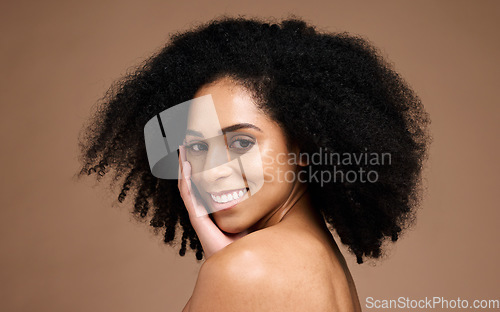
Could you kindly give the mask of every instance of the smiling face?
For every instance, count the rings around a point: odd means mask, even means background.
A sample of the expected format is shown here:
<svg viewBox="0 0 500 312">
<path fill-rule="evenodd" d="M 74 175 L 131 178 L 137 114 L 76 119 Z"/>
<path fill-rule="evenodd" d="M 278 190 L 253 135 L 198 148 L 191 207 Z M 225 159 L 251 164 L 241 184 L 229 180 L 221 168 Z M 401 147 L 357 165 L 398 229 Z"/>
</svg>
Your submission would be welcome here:
<svg viewBox="0 0 500 312">
<path fill-rule="evenodd" d="M 189 110 L 187 129 L 185 141 L 187 161 L 191 163 L 191 180 L 220 229 L 229 233 L 237 233 L 249 229 L 260 220 L 272 215 L 283 206 L 290 195 L 294 184 L 301 182 L 286 180 L 285 174 L 291 171 L 296 172 L 297 165 L 285 159 L 292 152 L 288 150 L 285 134 L 279 125 L 258 109 L 249 91 L 228 79 L 221 79 L 213 83 L 205 85 L 195 94 L 195 99 L 210 94 L 214 105 L 204 105 L 203 101 L 194 101 Z"/>
</svg>

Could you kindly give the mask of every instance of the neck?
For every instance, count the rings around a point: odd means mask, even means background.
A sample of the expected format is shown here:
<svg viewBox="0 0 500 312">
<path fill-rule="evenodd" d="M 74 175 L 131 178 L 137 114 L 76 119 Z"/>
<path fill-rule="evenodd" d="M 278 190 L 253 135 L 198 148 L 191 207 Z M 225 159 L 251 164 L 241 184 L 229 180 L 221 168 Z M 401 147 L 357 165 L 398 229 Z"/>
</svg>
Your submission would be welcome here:
<svg viewBox="0 0 500 312">
<path fill-rule="evenodd" d="M 305 209 L 309 208 L 309 202 L 307 194 L 307 183 L 302 183 L 296 182 L 291 190 L 290 195 L 285 202 L 276 209 L 269 215 L 261 219 L 248 230 L 251 232 L 256 231 L 276 224 L 280 222 L 287 216 L 291 214 L 296 211 Z"/>
</svg>

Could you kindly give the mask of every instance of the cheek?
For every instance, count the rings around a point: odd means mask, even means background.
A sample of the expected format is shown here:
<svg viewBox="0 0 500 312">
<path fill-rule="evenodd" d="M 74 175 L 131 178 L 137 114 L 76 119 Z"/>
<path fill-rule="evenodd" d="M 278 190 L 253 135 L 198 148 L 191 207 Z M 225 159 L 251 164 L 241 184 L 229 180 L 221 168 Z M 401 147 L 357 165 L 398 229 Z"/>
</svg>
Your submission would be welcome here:
<svg viewBox="0 0 500 312">
<path fill-rule="evenodd" d="M 259 213 L 266 213 L 282 204 L 290 194 L 296 179 L 295 170 L 296 172 L 297 167 L 294 163 L 293 157 L 285 151 L 276 152 L 271 149 L 262 150 L 262 179 L 263 184 L 259 191 L 253 194 L 251 198 L 253 202 L 258 202 L 258 206 L 255 211 Z"/>
<path fill-rule="evenodd" d="M 244 174 L 247 184 L 253 194 L 257 193 L 261 188 L 264 182 L 264 169 L 260 153 L 258 151 L 252 153 L 246 154 L 242 156 L 238 160 L 242 167 L 243 172 L 239 172 L 240 175 Z"/>
<path fill-rule="evenodd" d="M 280 151 L 276 151 L 271 149 L 266 149 L 262 155 L 265 182 L 268 184 L 284 183 L 289 184 L 295 182 L 295 172 L 297 168 L 296 160 L 293 153 L 289 153 L 285 150 Z"/>
<path fill-rule="evenodd" d="M 201 172 L 203 169 L 205 160 L 204 157 L 203 157 L 199 155 L 195 156 L 191 155 L 187 154 L 189 155 L 186 155 L 186 160 L 190 163 L 191 169 L 191 174 L 195 174 Z"/>
<path fill-rule="evenodd" d="M 195 164 L 191 168 L 191 174 L 190 179 L 195 188 L 198 190 L 199 195 L 196 196 L 201 196 L 202 198 L 206 197 L 203 195 L 206 195 L 205 190 L 205 186 L 206 186 L 203 179 L 203 175 L 201 174 L 199 169 L 197 168 Z"/>
<path fill-rule="evenodd" d="M 239 209 L 228 213 L 222 214 L 214 213 L 214 218 L 218 226 L 224 231 L 230 233 L 237 233 L 247 229 L 260 219 L 270 213 L 285 202 L 289 195 L 293 187 L 293 183 L 285 181 L 286 172 L 293 172 L 294 167 L 285 162 L 285 164 L 281 164 L 276 161 L 269 161 L 265 162 L 262 158 L 262 161 L 248 162 L 245 170 L 248 184 L 258 183 L 258 181 L 262 181 L 262 185 L 258 191 L 253 193 L 249 198 L 239 204 Z M 255 173 L 260 171 L 263 172 L 263 176 Z"/>
<path fill-rule="evenodd" d="M 283 192 L 287 192 L 293 183 L 295 179 L 295 174 L 296 166 L 294 163 L 293 154 L 289 154 L 286 150 L 278 152 L 270 148 L 261 148 L 260 151 L 254 151 L 239 158 L 243 166 L 245 177 L 252 195 L 257 195 L 261 192 L 274 192 L 278 199 Z"/>
<path fill-rule="evenodd" d="M 191 173 L 190 177 L 191 181 L 195 184 L 198 189 L 203 188 L 204 183 L 203 182 L 203 174 L 205 163 L 205 158 L 200 156 L 196 156 L 198 157 L 190 157 L 186 159 L 190 162 L 191 169 Z"/>
</svg>

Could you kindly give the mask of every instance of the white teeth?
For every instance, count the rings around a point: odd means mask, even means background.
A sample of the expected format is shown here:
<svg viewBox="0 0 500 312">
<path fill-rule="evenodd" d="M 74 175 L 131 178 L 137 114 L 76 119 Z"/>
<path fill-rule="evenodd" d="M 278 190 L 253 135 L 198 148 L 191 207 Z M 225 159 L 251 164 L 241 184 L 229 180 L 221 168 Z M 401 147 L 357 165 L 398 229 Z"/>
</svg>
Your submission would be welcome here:
<svg viewBox="0 0 500 312">
<path fill-rule="evenodd" d="M 240 190 L 239 192 L 234 191 L 233 193 L 224 194 L 221 196 L 216 196 L 212 194 L 211 195 L 212 198 L 215 202 L 220 203 L 224 203 L 235 200 L 241 197 L 245 194 L 247 190 L 245 188 L 244 190 Z"/>
</svg>

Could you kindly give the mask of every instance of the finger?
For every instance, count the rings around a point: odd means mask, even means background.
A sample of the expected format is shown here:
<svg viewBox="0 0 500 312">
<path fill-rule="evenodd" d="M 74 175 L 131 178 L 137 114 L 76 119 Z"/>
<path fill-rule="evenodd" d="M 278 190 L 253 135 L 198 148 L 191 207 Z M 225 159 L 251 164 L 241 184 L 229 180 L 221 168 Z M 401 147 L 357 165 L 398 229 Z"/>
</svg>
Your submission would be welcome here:
<svg viewBox="0 0 500 312">
<path fill-rule="evenodd" d="M 181 196 L 189 213 L 191 214 L 194 212 L 194 208 L 196 204 L 195 200 L 192 195 L 191 182 L 190 180 L 185 177 L 184 173 L 181 173 L 181 177 L 179 179 L 178 185 L 180 193 Z M 186 162 L 185 161 L 182 167 L 181 167 L 182 172 L 185 172 L 186 170 L 185 166 Z"/>
<path fill-rule="evenodd" d="M 181 145 L 180 147 L 179 145 L 179 152 L 180 160 L 183 165 L 182 167 L 183 171 L 183 177 L 187 178 L 189 179 L 191 175 L 191 169 L 190 164 L 186 159 L 186 154 L 185 147 Z"/>
<path fill-rule="evenodd" d="M 186 159 L 186 155 L 185 146 L 184 145 L 180 145 L 179 148 L 179 154 L 181 161 L 184 161 L 188 160 Z"/>
<path fill-rule="evenodd" d="M 182 164 L 180 155 L 179 153 L 178 166 L 179 164 L 178 171 L 178 186 L 179 190 L 181 189 L 182 171 Z M 180 153 L 180 148 L 179 151 Z"/>
<path fill-rule="evenodd" d="M 197 196 L 193 190 L 193 186 L 191 182 L 191 171 L 192 173 L 191 164 L 187 161 L 186 161 L 182 164 L 184 164 L 183 168 L 184 176 L 184 180 L 187 185 L 188 190 L 191 201 L 190 201 L 193 205 L 191 209 L 195 216 L 199 218 L 202 217 L 208 217 L 207 211 L 204 205 Z"/>
<path fill-rule="evenodd" d="M 186 171 L 185 166 L 186 162 L 183 162 L 179 156 L 178 182 L 178 188 L 181 194 L 181 197 L 185 198 L 190 197 L 190 187 L 189 189 L 190 183 L 190 179 L 189 181 L 186 179 L 185 172 Z"/>
<path fill-rule="evenodd" d="M 185 166 L 184 164 L 186 160 L 185 153 L 185 146 L 181 145 L 179 147 L 179 168 L 178 173 L 179 171 L 178 180 L 178 185 L 180 185 L 182 179 L 186 177 L 185 172 Z"/>
<path fill-rule="evenodd" d="M 191 164 L 185 160 L 185 146 L 181 145 L 179 147 L 179 168 L 178 187 L 181 193 L 181 197 L 182 197 L 185 203 L 189 213 L 197 217 L 201 216 L 206 215 L 206 211 L 203 205 L 199 202 L 194 194 L 192 189 L 191 178 Z"/>
<path fill-rule="evenodd" d="M 194 194 L 192 193 L 191 176 L 191 167 L 189 162 L 185 161 L 183 163 L 183 176 L 184 180 L 187 185 L 190 195 Z"/>
<path fill-rule="evenodd" d="M 178 183 L 181 196 L 190 215 L 197 216 L 202 215 L 204 210 L 204 206 L 198 202 L 196 197 L 193 192 L 190 177 L 191 168 L 189 162 L 185 161 L 182 165 L 182 176 Z"/>
<path fill-rule="evenodd" d="M 187 161 L 183 161 L 183 170 L 184 178 L 188 179 L 189 181 L 191 178 L 191 164 Z"/>
</svg>

